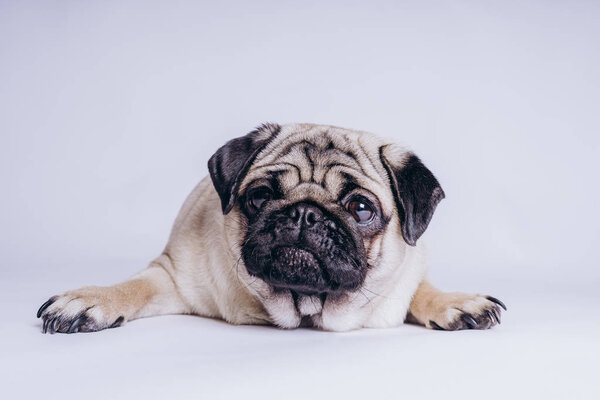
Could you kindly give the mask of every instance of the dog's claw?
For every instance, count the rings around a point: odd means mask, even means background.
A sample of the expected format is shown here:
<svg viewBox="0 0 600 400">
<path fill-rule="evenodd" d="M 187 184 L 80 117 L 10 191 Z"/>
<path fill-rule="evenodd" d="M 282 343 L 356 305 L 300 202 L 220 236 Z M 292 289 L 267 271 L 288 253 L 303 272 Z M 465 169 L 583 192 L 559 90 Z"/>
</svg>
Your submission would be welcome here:
<svg viewBox="0 0 600 400">
<path fill-rule="evenodd" d="M 468 314 L 463 314 L 461 317 L 461 318 L 467 325 L 470 329 L 473 329 L 477 327 L 478 325 L 477 321 L 470 315 Z"/>
<path fill-rule="evenodd" d="M 85 315 L 81 315 L 81 316 L 74 320 L 67 331 L 67 333 L 72 333 L 76 332 L 79 327 L 87 320 L 87 317 Z"/>
<path fill-rule="evenodd" d="M 493 309 L 492 312 L 495 317 L 498 324 L 501 324 L 501 315 L 499 310 L 497 309 Z"/>
<path fill-rule="evenodd" d="M 111 328 L 115 328 L 120 326 L 124 320 L 124 318 L 123 316 L 119 316 L 111 326 L 108 327 Z"/>
<path fill-rule="evenodd" d="M 37 318 L 40 318 L 42 314 L 49 306 L 55 302 L 56 298 L 56 296 L 51 298 L 41 305 L 41 306 L 38 310 L 36 316 L 37 314 Z"/>
<path fill-rule="evenodd" d="M 501 307 L 506 311 L 507 311 L 507 308 L 503 302 L 496 298 L 491 296 L 486 296 L 487 300 L 488 300 L 497 304 Z"/>
<path fill-rule="evenodd" d="M 435 322 L 432 320 L 429 321 L 429 322 L 432 328 L 436 330 L 446 330 L 443 328 Z"/>
<path fill-rule="evenodd" d="M 57 325 L 58 327 L 59 317 L 55 317 L 55 318 L 51 320 L 51 321 L 48 325 L 48 331 L 51 335 L 52 334 L 56 333 Z"/>
</svg>

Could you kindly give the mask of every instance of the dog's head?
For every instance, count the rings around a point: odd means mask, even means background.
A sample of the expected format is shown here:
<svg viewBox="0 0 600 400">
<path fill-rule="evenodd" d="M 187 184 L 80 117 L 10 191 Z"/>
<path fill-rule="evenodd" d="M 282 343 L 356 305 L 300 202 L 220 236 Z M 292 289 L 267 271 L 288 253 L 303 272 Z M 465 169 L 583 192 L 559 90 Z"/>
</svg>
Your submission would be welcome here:
<svg viewBox="0 0 600 400">
<path fill-rule="evenodd" d="M 209 160 L 209 170 L 215 188 L 220 198 L 223 214 L 235 214 L 234 222 L 239 233 L 240 255 L 249 276 L 264 283 L 274 299 L 278 293 L 290 294 L 297 307 L 300 298 L 316 298 L 323 303 L 326 297 L 341 299 L 361 288 L 370 271 L 377 268 L 383 257 L 383 242 L 387 232 L 394 236 L 398 246 L 414 246 L 427 227 L 437 204 L 445 196 L 437 180 L 415 155 L 370 134 L 333 127 L 307 124 L 285 125 L 265 124 L 247 135 L 230 141 L 218 150 Z"/>
</svg>

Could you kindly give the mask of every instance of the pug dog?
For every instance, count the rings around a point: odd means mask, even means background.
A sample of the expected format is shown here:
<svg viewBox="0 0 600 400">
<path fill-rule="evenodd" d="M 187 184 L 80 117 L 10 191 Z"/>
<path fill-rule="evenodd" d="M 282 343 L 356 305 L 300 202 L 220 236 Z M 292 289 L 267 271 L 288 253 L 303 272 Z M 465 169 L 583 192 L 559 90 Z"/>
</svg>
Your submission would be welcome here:
<svg viewBox="0 0 600 400">
<path fill-rule="evenodd" d="M 92 332 L 121 326 L 134 319 L 166 314 L 190 314 L 222 319 L 232 324 L 269 324 L 282 328 L 311 327 L 332 331 L 347 331 L 365 327 L 374 328 L 394 327 L 406 321 L 439 330 L 486 329 L 500 323 L 501 308 L 507 309 L 500 300 L 486 295 L 442 292 L 426 280 L 427 258 L 420 239 L 445 193 L 432 173 L 417 156 L 403 147 L 368 133 L 331 126 L 304 124 L 279 125 L 270 123 L 263 125 L 246 135 L 229 141 L 210 158 L 208 165 L 210 176 L 202 180 L 188 197 L 175 221 L 169 240 L 161 255 L 130 280 L 108 287 L 89 286 L 52 297 L 40 307 L 36 317 L 43 319 L 42 332 L 54 333 Z"/>
</svg>

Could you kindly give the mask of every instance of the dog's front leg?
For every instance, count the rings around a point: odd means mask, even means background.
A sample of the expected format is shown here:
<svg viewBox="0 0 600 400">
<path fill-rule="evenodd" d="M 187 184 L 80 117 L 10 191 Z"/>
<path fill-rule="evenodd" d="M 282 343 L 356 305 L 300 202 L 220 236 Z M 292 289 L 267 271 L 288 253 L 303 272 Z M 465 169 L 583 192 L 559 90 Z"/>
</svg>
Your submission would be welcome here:
<svg viewBox="0 0 600 400">
<path fill-rule="evenodd" d="M 170 267 L 170 260 L 166 255 L 162 255 L 147 268 L 139 273 L 130 280 L 112 286 L 104 287 L 91 286 L 69 291 L 51 298 L 42 305 L 38 311 L 37 316 L 43 320 L 42 331 L 50 333 L 60 332 L 64 333 L 91 332 L 120 326 L 130 320 L 138 318 L 166 314 L 187 313 L 188 309 L 178 292 L 172 279 L 165 266 Z"/>
<path fill-rule="evenodd" d="M 425 280 L 419 286 L 412 300 L 407 318 L 407 322 L 420 324 L 432 329 L 445 330 L 478 329 L 486 329 L 500 323 L 500 307 L 506 310 L 505 305 L 499 300 L 493 297 L 475 294 L 457 293 L 449 293 L 438 290 Z"/>
</svg>

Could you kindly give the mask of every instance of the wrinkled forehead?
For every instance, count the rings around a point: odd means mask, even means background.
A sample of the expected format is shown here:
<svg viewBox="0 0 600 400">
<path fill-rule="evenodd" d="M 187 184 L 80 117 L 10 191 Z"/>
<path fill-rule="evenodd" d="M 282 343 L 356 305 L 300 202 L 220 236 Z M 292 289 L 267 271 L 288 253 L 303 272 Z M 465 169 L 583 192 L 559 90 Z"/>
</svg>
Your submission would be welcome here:
<svg viewBox="0 0 600 400">
<path fill-rule="evenodd" d="M 317 196 L 322 200 L 337 201 L 349 185 L 365 188 L 377 195 L 384 208 L 391 209 L 393 203 L 387 174 L 380 159 L 379 150 L 384 144 L 379 138 L 368 133 L 327 126 L 303 125 L 284 126 L 278 136 L 262 150 L 251 167 L 241 186 L 241 191 L 257 180 L 274 177 L 278 180 L 281 190 L 287 195 L 291 194 L 295 197 L 306 197 Z"/>
</svg>

